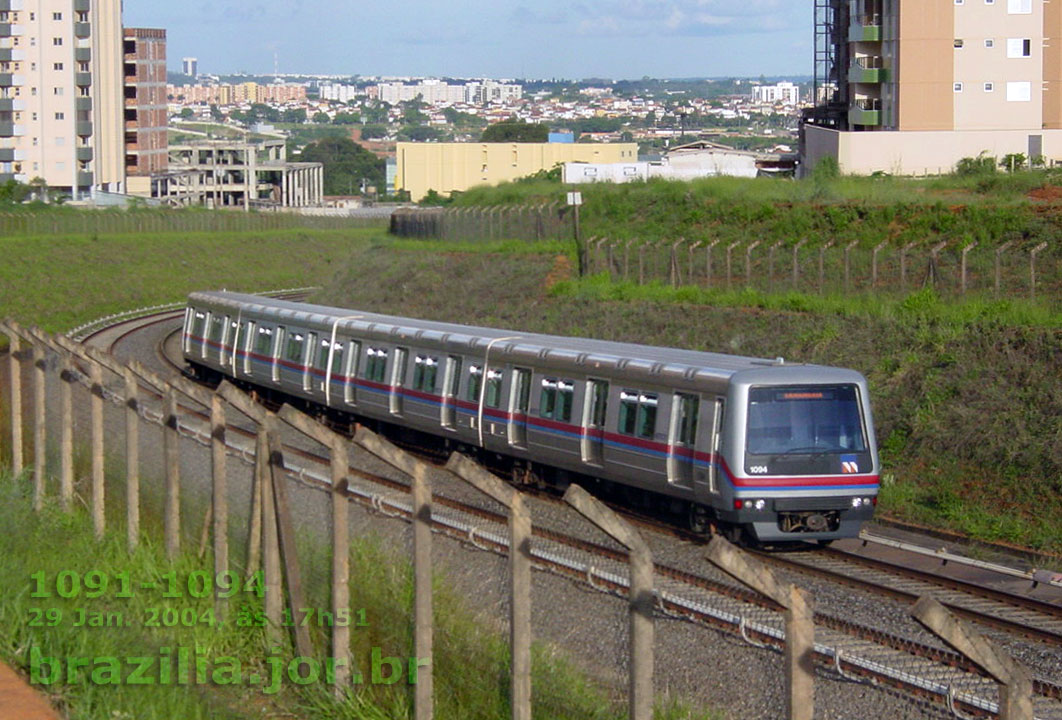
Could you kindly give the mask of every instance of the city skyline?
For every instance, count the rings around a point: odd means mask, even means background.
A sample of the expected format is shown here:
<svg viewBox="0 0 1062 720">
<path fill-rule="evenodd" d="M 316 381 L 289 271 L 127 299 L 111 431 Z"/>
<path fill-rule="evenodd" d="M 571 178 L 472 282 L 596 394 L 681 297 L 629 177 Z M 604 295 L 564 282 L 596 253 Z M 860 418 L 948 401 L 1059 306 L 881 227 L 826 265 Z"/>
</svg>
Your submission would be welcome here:
<svg viewBox="0 0 1062 720">
<path fill-rule="evenodd" d="M 813 5 L 781 0 L 600 0 L 573 4 L 544 0 L 532 5 L 523 0 L 504 0 L 485 9 L 463 0 L 445 4 L 406 0 L 395 5 L 357 6 L 346 1 L 264 0 L 253 5 L 231 0 L 196 0 L 185 6 L 158 0 L 128 0 L 123 19 L 128 27 L 161 27 L 167 30 L 170 48 L 169 69 L 180 70 L 180 57 L 197 56 L 201 73 L 222 74 L 241 72 L 265 74 L 273 72 L 275 52 L 281 73 L 522 78 L 606 78 L 811 75 Z"/>
</svg>

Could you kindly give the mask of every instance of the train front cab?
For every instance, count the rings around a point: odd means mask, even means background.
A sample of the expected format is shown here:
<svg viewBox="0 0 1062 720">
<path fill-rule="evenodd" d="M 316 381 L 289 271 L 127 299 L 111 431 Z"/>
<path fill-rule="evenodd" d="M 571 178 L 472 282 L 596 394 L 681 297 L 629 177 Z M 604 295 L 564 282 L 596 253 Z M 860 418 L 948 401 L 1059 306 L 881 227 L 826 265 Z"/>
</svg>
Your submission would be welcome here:
<svg viewBox="0 0 1062 720">
<path fill-rule="evenodd" d="M 721 473 L 729 493 L 717 514 L 722 522 L 744 528 L 751 538 L 759 542 L 822 541 L 858 536 L 861 526 L 871 518 L 877 501 L 880 473 L 866 380 L 855 371 L 803 366 L 790 366 L 739 372 L 730 386 L 727 407 L 736 409 L 723 438 Z"/>
</svg>

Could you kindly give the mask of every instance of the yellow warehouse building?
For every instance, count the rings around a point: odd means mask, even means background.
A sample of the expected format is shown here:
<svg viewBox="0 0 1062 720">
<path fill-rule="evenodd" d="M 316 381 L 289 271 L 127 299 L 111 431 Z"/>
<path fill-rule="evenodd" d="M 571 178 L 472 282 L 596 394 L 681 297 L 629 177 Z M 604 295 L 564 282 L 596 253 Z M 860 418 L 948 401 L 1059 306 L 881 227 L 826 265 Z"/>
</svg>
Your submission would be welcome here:
<svg viewBox="0 0 1062 720">
<path fill-rule="evenodd" d="M 495 185 L 531 175 L 541 170 L 548 170 L 567 162 L 608 163 L 631 162 L 637 159 L 637 143 L 596 144 L 592 143 L 423 143 L 401 142 L 397 143 L 395 189 L 409 191 L 412 201 L 420 201 L 431 189 L 445 196 L 479 185 Z"/>
</svg>

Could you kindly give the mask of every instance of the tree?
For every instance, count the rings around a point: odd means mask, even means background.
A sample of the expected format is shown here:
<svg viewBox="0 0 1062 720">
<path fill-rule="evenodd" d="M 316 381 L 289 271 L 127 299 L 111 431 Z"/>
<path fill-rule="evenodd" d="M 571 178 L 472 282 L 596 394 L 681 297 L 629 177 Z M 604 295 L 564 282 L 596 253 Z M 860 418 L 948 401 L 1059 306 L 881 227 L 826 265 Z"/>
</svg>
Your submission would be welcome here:
<svg viewBox="0 0 1062 720">
<path fill-rule="evenodd" d="M 381 124 L 368 124 L 363 127 L 361 137 L 367 140 L 371 139 L 384 138 L 388 135 L 388 130 L 386 126 Z"/>
<path fill-rule="evenodd" d="M 481 137 L 480 142 L 512 142 L 543 143 L 548 141 L 549 127 L 544 124 L 527 123 L 519 121 L 510 120 L 496 123 L 487 127 Z"/>
<path fill-rule="evenodd" d="M 354 125 L 359 123 L 360 117 L 351 113 L 340 112 L 336 114 L 332 121 L 332 124 L 341 125 Z"/>
<path fill-rule="evenodd" d="M 194 112 L 191 108 L 185 107 L 179 112 L 179 117 L 183 119 L 190 119 L 194 117 Z"/>
<path fill-rule="evenodd" d="M 216 104 L 211 104 L 209 107 L 210 114 L 212 118 L 215 122 L 222 122 L 224 119 L 224 114 L 220 110 Z"/>
<path fill-rule="evenodd" d="M 440 139 L 443 133 L 440 129 L 430 126 L 408 125 L 399 130 L 399 135 L 405 137 L 414 142 L 427 142 Z"/>
<path fill-rule="evenodd" d="M 321 162 L 324 166 L 324 195 L 339 195 L 352 194 L 361 188 L 363 180 L 368 185 L 373 185 L 382 190 L 386 185 L 385 162 L 346 137 L 326 137 L 307 145 L 303 150 L 299 159 L 304 162 Z"/>
<path fill-rule="evenodd" d="M 307 118 L 306 110 L 301 108 L 284 110 L 281 114 L 281 118 L 282 122 L 296 124 L 305 123 Z"/>
<path fill-rule="evenodd" d="M 317 124 L 331 124 L 331 118 L 327 115 L 329 114 L 319 111 L 313 115 L 313 122 Z"/>
</svg>

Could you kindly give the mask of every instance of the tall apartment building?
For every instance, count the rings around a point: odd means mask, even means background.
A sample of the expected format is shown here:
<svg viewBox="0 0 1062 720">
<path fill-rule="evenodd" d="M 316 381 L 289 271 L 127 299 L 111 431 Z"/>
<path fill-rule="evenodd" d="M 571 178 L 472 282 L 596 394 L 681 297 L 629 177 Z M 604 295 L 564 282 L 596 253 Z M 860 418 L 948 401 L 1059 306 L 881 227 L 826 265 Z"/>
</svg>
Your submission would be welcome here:
<svg viewBox="0 0 1062 720">
<path fill-rule="evenodd" d="M 81 197 L 96 190 L 121 192 L 124 188 L 125 160 L 123 121 L 123 90 L 121 0 L 0 0 L 0 180 L 15 179 L 26 183 L 41 177 L 49 186 Z"/>
<path fill-rule="evenodd" d="M 1046 0 L 816 0 L 816 108 L 805 116 L 802 148 L 806 167 L 812 167 L 822 156 L 833 155 L 844 172 L 913 174 L 949 172 L 959 159 L 986 153 L 997 158 L 1014 152 L 1062 161 L 1062 4 Z"/>
<path fill-rule="evenodd" d="M 126 157 L 126 171 L 130 186 L 134 175 L 142 177 L 167 171 L 168 128 L 166 50 L 166 31 L 162 29 L 124 28 L 124 110 Z"/>
</svg>

